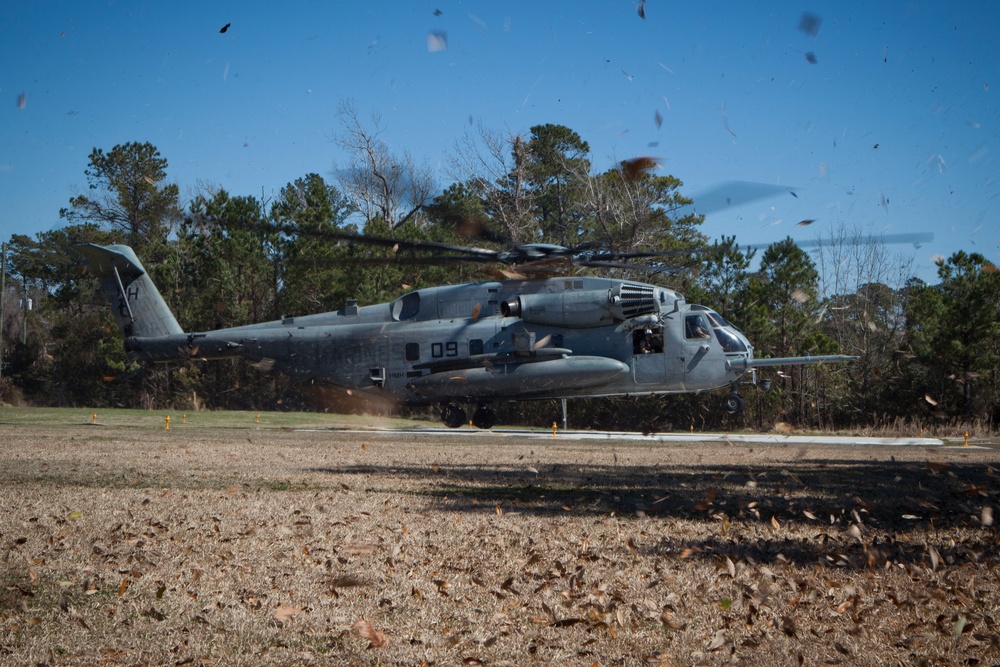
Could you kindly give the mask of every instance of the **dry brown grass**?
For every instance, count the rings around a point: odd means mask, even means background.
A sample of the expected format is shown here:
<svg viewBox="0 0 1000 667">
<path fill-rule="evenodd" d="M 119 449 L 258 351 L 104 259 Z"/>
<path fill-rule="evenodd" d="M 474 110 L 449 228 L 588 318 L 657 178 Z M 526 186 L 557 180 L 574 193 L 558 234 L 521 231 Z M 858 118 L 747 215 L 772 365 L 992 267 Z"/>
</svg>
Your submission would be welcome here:
<svg viewBox="0 0 1000 667">
<path fill-rule="evenodd" d="M 470 438 L 283 430 L 0 425 L 0 664 L 23 665 L 567 664 L 571 665 L 806 664 L 1000 664 L 998 541 L 991 511 L 998 506 L 1000 463 L 995 450 L 657 444 L 504 438 L 479 432 Z"/>
</svg>

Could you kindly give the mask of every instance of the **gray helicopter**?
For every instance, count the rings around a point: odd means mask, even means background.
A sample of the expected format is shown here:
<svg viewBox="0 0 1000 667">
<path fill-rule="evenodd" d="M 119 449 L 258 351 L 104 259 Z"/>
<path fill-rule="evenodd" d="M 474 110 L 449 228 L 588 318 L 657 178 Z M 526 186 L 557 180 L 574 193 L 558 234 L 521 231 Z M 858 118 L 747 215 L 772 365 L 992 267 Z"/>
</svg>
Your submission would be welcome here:
<svg viewBox="0 0 1000 667">
<path fill-rule="evenodd" d="M 746 336 L 711 308 L 687 302 L 681 294 L 665 287 L 622 279 L 578 276 L 540 277 L 511 273 L 509 278 L 419 289 L 382 304 L 362 306 L 351 300 L 339 311 L 191 334 L 181 328 L 130 246 L 86 245 L 77 247 L 101 281 L 131 358 L 148 361 L 246 359 L 262 370 L 280 371 L 304 383 L 331 387 L 372 403 L 440 406 L 443 424 L 454 429 L 468 422 L 464 406 L 474 406 L 471 424 L 487 430 L 497 422 L 490 404 L 497 401 L 672 394 L 729 389 L 721 402 L 724 412 L 738 415 L 746 405 L 739 386 L 750 385 L 769 390 L 770 380 L 757 381 L 756 369 L 771 366 L 804 365 L 847 362 L 857 357 L 833 355 L 760 359 Z M 596 249 L 530 244 L 503 251 L 364 237 L 366 243 L 460 252 L 457 260 L 545 266 L 564 260 L 577 266 L 635 268 L 622 262 L 659 253 L 612 254 Z"/>
</svg>

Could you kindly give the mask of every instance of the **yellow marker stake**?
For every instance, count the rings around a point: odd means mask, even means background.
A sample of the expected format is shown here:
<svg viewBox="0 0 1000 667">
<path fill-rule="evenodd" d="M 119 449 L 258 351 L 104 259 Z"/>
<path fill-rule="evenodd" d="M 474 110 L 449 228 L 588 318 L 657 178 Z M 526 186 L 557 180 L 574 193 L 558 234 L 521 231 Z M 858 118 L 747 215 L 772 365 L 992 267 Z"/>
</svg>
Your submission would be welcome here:
<svg viewBox="0 0 1000 667">
<path fill-rule="evenodd" d="M 168 414 L 165 418 L 165 430 L 169 430 L 170 426 L 170 417 Z"/>
<path fill-rule="evenodd" d="M 186 423 L 186 413 L 185 413 L 183 414 L 182 415 L 182 423 Z"/>
<path fill-rule="evenodd" d="M 97 416 L 95 411 L 92 416 L 92 423 L 95 424 L 97 423 Z"/>
<path fill-rule="evenodd" d="M 553 432 L 553 436 L 554 438 L 557 437 L 557 423 L 555 422 L 553 422 L 552 427 Z"/>
<path fill-rule="evenodd" d="M 964 434 L 964 445 L 962 446 L 969 446 L 968 437 L 969 439 L 969 433 L 966 431 Z"/>
<path fill-rule="evenodd" d="M 260 417 L 259 412 L 256 416 L 256 423 L 260 424 Z"/>
</svg>

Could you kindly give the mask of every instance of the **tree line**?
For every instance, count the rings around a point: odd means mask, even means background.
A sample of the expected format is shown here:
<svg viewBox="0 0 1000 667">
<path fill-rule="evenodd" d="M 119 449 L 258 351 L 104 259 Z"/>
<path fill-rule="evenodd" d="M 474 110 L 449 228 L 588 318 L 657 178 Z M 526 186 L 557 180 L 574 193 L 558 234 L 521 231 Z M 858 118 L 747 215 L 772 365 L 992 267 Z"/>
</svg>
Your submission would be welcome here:
<svg viewBox="0 0 1000 667">
<path fill-rule="evenodd" d="M 758 252 L 729 237 L 710 245 L 676 177 L 654 174 L 651 161 L 639 159 L 595 173 L 588 144 L 571 128 L 551 124 L 532 127 L 526 136 L 507 135 L 479 127 L 457 142 L 450 165 L 451 185 L 437 190 L 431 169 L 406 154 L 395 154 L 382 139 L 379 118 L 362 121 L 351 104 L 340 107 L 342 131 L 337 140 L 350 162 L 335 166 L 328 180 L 312 172 L 285 185 L 271 199 L 233 193 L 205 183 L 184 203 L 177 185 L 168 182 L 168 162 L 152 144 L 135 142 L 92 151 L 84 174 L 88 187 L 58 212 L 64 226 L 32 237 L 15 234 L 7 242 L 0 398 L 8 402 L 47 405 L 173 409 L 324 409 L 323 391 L 256 369 L 243 360 L 139 366 L 128 359 L 104 298 L 73 248 L 76 243 L 127 243 L 136 251 L 186 331 L 208 330 L 342 308 L 348 299 L 377 304 L 419 287 L 482 279 L 481 266 L 392 263 L 393 249 L 348 243 L 329 232 L 347 232 L 467 245 L 538 242 L 572 246 L 593 243 L 618 252 L 653 250 L 675 252 L 676 261 L 651 274 L 613 268 L 617 276 L 669 285 L 694 302 L 712 307 L 746 333 L 761 357 L 841 353 L 860 357 L 852 364 L 768 370 L 774 388 L 770 393 L 748 392 L 748 408 L 739 418 L 722 415 L 717 394 L 587 400 L 571 415 L 575 426 L 648 429 L 771 428 L 777 422 L 817 429 L 961 424 L 993 431 L 1000 413 L 1000 275 L 981 254 L 960 252 L 940 261 L 936 285 L 911 277 L 909 264 L 891 249 L 842 223 L 813 255 L 786 239 Z M 558 407 L 544 401 L 507 407 L 504 420 L 548 424 Z M 20 306 L 30 297 L 33 310 Z"/>
</svg>

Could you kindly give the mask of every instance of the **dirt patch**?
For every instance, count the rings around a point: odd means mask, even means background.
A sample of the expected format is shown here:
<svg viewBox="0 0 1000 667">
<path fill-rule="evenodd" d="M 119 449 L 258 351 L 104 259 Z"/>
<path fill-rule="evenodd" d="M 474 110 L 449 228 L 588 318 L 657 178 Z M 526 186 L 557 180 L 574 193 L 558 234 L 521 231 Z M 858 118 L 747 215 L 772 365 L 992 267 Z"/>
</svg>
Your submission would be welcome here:
<svg viewBox="0 0 1000 667">
<path fill-rule="evenodd" d="M 329 431 L 176 428 L 165 430 L 88 427 L 0 427 L 0 665 L 558 664 L 585 665 L 791 664 L 997 664 L 1000 660 L 1000 561 L 993 512 L 1000 504 L 1000 458 L 995 450 L 915 448 L 542 441 L 480 435 L 467 439 Z"/>
</svg>

